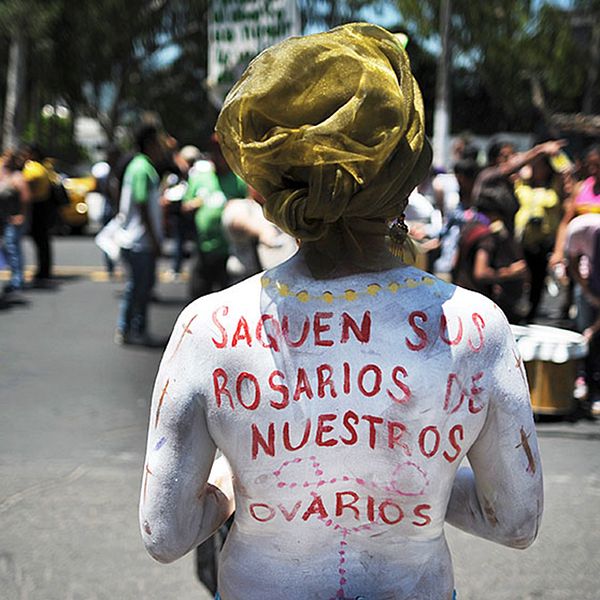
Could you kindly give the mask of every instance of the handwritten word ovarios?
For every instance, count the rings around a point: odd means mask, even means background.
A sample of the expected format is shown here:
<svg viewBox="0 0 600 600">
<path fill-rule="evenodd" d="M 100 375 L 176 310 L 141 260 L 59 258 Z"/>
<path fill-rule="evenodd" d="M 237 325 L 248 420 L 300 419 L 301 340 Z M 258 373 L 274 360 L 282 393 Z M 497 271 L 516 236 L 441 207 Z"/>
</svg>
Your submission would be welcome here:
<svg viewBox="0 0 600 600">
<path fill-rule="evenodd" d="M 424 527 L 430 524 L 432 519 L 428 513 L 432 508 L 430 504 L 423 503 L 415 506 L 409 512 L 395 499 L 376 500 L 373 496 L 369 495 L 361 497 L 357 492 L 349 490 L 335 492 L 335 501 L 328 507 L 320 495 L 313 493 L 311 501 L 298 500 L 291 506 L 286 506 L 280 503 L 275 506 L 266 502 L 253 502 L 247 506 L 251 517 L 258 522 L 265 523 L 278 518 L 282 518 L 289 522 L 297 520 L 307 521 L 313 517 L 319 520 L 329 520 L 325 523 L 332 526 L 335 519 L 349 516 L 357 521 L 375 524 L 396 525 L 408 518 L 414 527 Z"/>
</svg>

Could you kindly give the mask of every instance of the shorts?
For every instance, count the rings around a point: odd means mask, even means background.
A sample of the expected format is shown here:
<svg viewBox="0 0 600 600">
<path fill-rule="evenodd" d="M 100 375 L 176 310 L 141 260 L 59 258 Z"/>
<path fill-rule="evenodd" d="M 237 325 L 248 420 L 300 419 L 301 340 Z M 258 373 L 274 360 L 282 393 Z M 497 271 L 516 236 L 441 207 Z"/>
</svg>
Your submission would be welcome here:
<svg viewBox="0 0 600 600">
<path fill-rule="evenodd" d="M 458 600 L 458 597 L 456 592 L 454 589 L 453 593 L 452 600 Z M 218 592 L 217 592 L 215 596 L 214 600 L 221 600 L 221 598 Z"/>
</svg>

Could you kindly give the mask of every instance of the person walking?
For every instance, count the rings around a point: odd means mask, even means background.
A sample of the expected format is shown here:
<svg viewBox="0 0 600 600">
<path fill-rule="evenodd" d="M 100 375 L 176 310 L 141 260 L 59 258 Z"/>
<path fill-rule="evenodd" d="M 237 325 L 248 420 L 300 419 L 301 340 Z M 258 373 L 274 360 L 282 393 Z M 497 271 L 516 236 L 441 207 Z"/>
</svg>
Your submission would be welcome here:
<svg viewBox="0 0 600 600">
<path fill-rule="evenodd" d="M 227 199 L 221 187 L 213 162 L 208 160 L 197 160 L 190 171 L 188 178 L 188 186 L 184 194 L 181 208 L 183 215 L 193 215 L 196 231 L 196 258 L 190 276 L 190 298 L 194 299 L 209 293 L 215 289 L 219 290 L 229 285 L 229 277 L 227 271 L 227 262 L 229 255 L 229 249 L 222 222 L 222 215 Z"/>
<path fill-rule="evenodd" d="M 18 153 L 13 150 L 8 150 L 3 155 L 0 170 L 0 214 L 4 223 L 3 238 L 3 248 L 11 273 L 10 280 L 3 290 L 4 299 L 10 301 L 17 301 L 24 287 L 24 265 L 22 245 L 22 238 L 30 201 L 30 191 L 22 173 L 23 164 L 19 157 Z"/>
<path fill-rule="evenodd" d="M 471 211 L 470 218 L 461 230 L 458 245 L 458 254 L 453 274 L 453 282 L 457 285 L 481 293 L 494 301 L 502 310 L 510 323 L 519 323 L 524 316 L 520 310 L 520 302 L 524 290 L 524 286 L 529 274 L 520 244 L 509 231 L 505 224 L 504 197 L 492 188 L 486 188 L 479 195 L 475 204 L 475 211 Z"/>
<path fill-rule="evenodd" d="M 541 299 L 547 273 L 548 261 L 553 248 L 556 234 L 561 218 L 561 199 L 562 187 L 558 183 L 558 178 L 552 168 L 547 156 L 540 156 L 530 163 L 530 176 L 524 179 L 519 178 L 515 185 L 515 191 L 520 207 L 515 217 L 515 226 L 517 238 L 521 244 L 530 275 L 529 308 L 526 320 L 531 323 L 535 319 Z"/>
<path fill-rule="evenodd" d="M 155 166 L 163 157 L 163 150 L 158 129 L 154 125 L 144 124 L 136 131 L 135 140 L 138 152 L 128 165 L 124 174 L 120 200 L 119 211 L 123 216 L 124 241 L 121 253 L 121 258 L 127 271 L 127 281 L 120 309 L 115 336 L 115 344 L 128 344 L 155 345 L 156 341 L 148 335 L 147 318 L 148 306 L 155 281 L 156 261 L 161 252 L 162 230 L 161 211 L 159 199 L 159 189 L 160 179 Z"/>
<path fill-rule="evenodd" d="M 36 249 L 37 267 L 33 280 L 36 286 L 44 287 L 48 285 L 52 275 L 53 257 L 51 237 L 51 229 L 56 215 L 54 203 L 52 201 L 52 191 L 50 174 L 42 162 L 43 158 L 40 149 L 36 144 L 23 146 L 22 152 L 22 158 L 24 162 L 23 175 L 29 186 L 31 199 L 31 212 L 30 233 Z"/>
<path fill-rule="evenodd" d="M 591 404 L 594 414 L 600 415 L 600 329 L 596 320 L 600 295 L 600 288 L 597 284 L 600 260 L 600 248 L 597 244 L 598 238 L 598 217 L 600 213 L 600 145 L 593 145 L 586 151 L 583 167 L 587 176 L 581 181 L 570 185 L 570 193 L 564 204 L 563 216 L 557 231 L 554 249 L 549 261 L 551 267 L 560 272 L 566 269 L 573 286 L 573 295 L 577 309 L 576 328 L 588 338 L 590 349 L 585 364 L 585 370 L 576 381 L 577 393 L 580 399 L 585 399 Z"/>
</svg>

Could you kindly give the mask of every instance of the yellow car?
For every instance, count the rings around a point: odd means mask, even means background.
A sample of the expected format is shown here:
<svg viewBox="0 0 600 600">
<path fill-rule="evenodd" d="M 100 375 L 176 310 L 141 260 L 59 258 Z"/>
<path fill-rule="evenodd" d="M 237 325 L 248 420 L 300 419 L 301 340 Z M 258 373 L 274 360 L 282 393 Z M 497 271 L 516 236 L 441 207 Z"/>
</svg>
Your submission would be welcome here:
<svg viewBox="0 0 600 600">
<path fill-rule="evenodd" d="M 63 204 L 59 208 L 60 218 L 62 222 L 68 229 L 71 233 L 81 233 L 88 223 L 88 205 L 86 202 L 86 197 L 88 193 L 93 192 L 96 188 L 96 179 L 92 176 L 86 176 L 82 177 L 69 177 L 62 179 L 62 184 L 67 194 L 68 202 Z"/>
</svg>

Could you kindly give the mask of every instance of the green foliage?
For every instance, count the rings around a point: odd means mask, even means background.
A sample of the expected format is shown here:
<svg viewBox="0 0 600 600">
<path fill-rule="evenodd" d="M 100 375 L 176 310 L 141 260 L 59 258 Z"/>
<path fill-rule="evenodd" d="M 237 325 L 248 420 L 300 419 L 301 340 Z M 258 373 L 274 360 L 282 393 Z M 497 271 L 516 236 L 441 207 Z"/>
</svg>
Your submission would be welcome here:
<svg viewBox="0 0 600 600">
<path fill-rule="evenodd" d="M 207 12 L 211 0 L 80 0 L 76 3 L 65 0 L 1 0 L 0 5 L 0 110 L 4 101 L 10 35 L 21 30 L 28 37 L 28 122 L 37 123 L 42 104 L 66 103 L 74 114 L 96 117 L 111 140 L 118 125 L 132 122 L 141 111 L 151 110 L 160 113 L 167 129 L 183 143 L 200 143 L 211 133 L 215 116 L 203 86 L 207 68 Z M 490 0 L 483 2 L 452 0 L 452 28 L 454 63 L 452 99 L 454 129 L 466 128 L 479 132 L 501 129 L 531 129 L 538 115 L 531 90 L 540 89 L 548 111 L 580 111 L 584 89 L 588 86 L 589 42 L 574 35 L 572 13 L 542 0 Z M 441 0 L 396 0 L 403 19 L 399 29 L 410 34 L 408 50 L 424 95 L 429 123 L 434 103 L 436 56 Z M 298 0 L 305 30 L 323 29 L 359 19 L 364 7 L 381 8 L 391 0 Z M 578 13 L 600 20 L 600 0 L 571 0 Z M 165 60 L 165 49 L 176 48 L 176 57 Z"/>
<path fill-rule="evenodd" d="M 451 32 L 454 58 L 453 89 L 453 106 L 455 122 L 474 130 L 484 132 L 486 128 L 531 130 L 539 117 L 540 97 L 534 102 L 534 88 L 541 94 L 547 111 L 580 111 L 586 76 L 586 50 L 575 43 L 571 19 L 572 11 L 559 8 L 549 2 L 535 2 L 531 0 L 491 0 L 484 2 L 472 2 L 468 0 L 452 0 Z M 413 37 L 428 40 L 435 46 L 439 29 L 440 0 L 397 0 L 399 8 Z M 574 4 L 589 10 L 598 10 L 600 0 L 574 0 Z"/>
<path fill-rule="evenodd" d="M 315 28 L 320 29 L 329 29 L 338 25 L 354 21 L 358 19 L 362 9 L 368 6 L 380 6 L 386 3 L 382 0 L 298 0 L 298 4 L 301 16 L 303 30 Z"/>
<path fill-rule="evenodd" d="M 56 18 L 62 6 L 64 0 L 28 0 L 25 2 L 22 0 L 3 0 L 0 3 L 0 34 L 9 36 L 18 31 L 25 31 L 31 39 L 42 37 L 47 33 L 48 29 Z"/>
<path fill-rule="evenodd" d="M 39 122 L 36 120 L 30 121 L 27 125 L 23 137 L 24 142 L 38 143 L 44 151 L 47 156 L 58 158 L 69 164 L 76 164 L 80 162 L 88 160 L 86 152 L 82 147 L 75 143 L 73 133 L 73 122 L 71 118 L 63 119 L 56 116 L 42 118 Z"/>
</svg>

